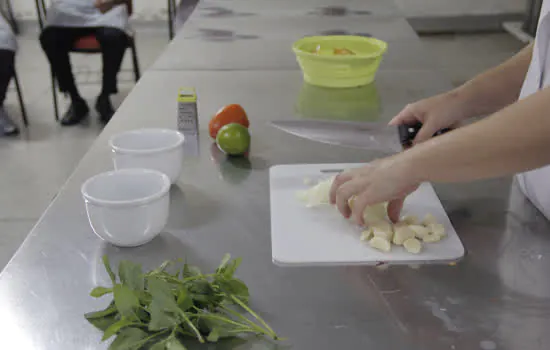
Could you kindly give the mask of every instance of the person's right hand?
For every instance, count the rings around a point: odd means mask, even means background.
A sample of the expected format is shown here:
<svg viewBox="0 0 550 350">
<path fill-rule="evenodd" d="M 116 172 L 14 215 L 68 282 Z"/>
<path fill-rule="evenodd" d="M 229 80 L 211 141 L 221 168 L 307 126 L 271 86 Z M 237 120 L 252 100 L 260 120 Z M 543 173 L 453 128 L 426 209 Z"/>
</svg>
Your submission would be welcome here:
<svg viewBox="0 0 550 350">
<path fill-rule="evenodd" d="M 415 138 L 414 143 L 421 143 L 431 138 L 439 130 L 456 126 L 456 124 L 463 120 L 468 118 L 469 116 L 466 110 L 467 106 L 467 102 L 455 91 L 451 91 L 407 105 L 401 112 L 390 121 L 390 125 L 415 124 L 413 123 L 422 122 L 423 126 Z"/>
</svg>

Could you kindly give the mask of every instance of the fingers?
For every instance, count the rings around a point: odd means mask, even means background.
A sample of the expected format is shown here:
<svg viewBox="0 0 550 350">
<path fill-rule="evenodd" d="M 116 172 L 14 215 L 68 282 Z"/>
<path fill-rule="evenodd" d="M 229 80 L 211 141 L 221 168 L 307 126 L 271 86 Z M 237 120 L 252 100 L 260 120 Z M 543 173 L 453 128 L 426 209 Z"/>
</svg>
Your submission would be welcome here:
<svg viewBox="0 0 550 350">
<path fill-rule="evenodd" d="M 428 140 L 433 137 L 433 136 L 439 129 L 440 128 L 436 125 L 431 124 L 433 123 L 426 122 L 428 123 L 424 124 L 417 134 L 414 140 L 414 143 L 417 144 L 424 142 Z"/>
<path fill-rule="evenodd" d="M 396 125 L 408 124 L 412 124 L 417 122 L 420 121 L 415 112 L 414 113 L 414 109 L 413 105 L 407 105 L 404 109 L 389 122 L 389 125 L 398 126 Z"/>
<path fill-rule="evenodd" d="M 349 181 L 354 177 L 351 173 L 345 172 L 347 173 L 342 173 L 337 176 L 336 177 L 333 182 L 329 193 L 330 203 L 334 205 L 336 202 L 336 193 L 340 186 Z"/>
<path fill-rule="evenodd" d="M 349 218 L 351 214 L 351 210 L 349 206 L 349 200 L 351 197 L 360 193 L 365 186 L 366 179 L 362 178 L 356 178 L 347 182 L 338 188 L 336 192 L 336 205 L 341 214 L 345 217 Z"/>
<path fill-rule="evenodd" d="M 379 203 L 374 197 L 370 195 L 368 188 L 364 192 L 357 194 L 357 198 L 355 199 L 352 216 L 353 220 L 360 226 L 364 226 L 365 224 L 363 214 L 368 206 L 370 206 Z"/>
<path fill-rule="evenodd" d="M 390 201 L 388 204 L 387 213 L 390 220 L 394 223 L 395 223 L 399 222 L 400 214 L 404 205 L 405 197 Z"/>
</svg>

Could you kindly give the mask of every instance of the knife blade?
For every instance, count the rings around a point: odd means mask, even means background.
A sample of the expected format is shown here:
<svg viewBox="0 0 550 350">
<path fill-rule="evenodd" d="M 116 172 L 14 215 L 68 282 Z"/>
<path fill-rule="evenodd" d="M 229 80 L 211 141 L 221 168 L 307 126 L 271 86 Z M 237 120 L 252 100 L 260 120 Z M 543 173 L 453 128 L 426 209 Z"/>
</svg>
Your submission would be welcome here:
<svg viewBox="0 0 550 350">
<path fill-rule="evenodd" d="M 412 146 L 413 141 L 422 126 L 422 122 L 409 125 L 390 126 L 385 123 L 371 122 L 365 122 L 306 120 L 283 120 L 281 121 L 272 121 L 271 125 L 281 130 L 293 135 L 318 142 L 352 148 L 356 148 L 386 152 L 397 153 Z M 436 136 L 449 131 L 451 129 L 442 129 L 433 136 Z"/>
</svg>

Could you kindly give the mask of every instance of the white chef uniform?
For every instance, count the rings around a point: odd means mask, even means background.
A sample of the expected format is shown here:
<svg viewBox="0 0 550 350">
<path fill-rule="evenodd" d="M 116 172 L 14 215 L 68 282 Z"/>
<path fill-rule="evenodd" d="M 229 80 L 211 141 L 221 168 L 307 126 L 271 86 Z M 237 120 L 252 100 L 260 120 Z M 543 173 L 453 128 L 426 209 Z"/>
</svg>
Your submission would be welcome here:
<svg viewBox="0 0 550 350">
<path fill-rule="evenodd" d="M 0 49 L 12 51 L 16 51 L 17 48 L 16 39 L 11 27 L 5 18 L 0 13 Z"/>
<path fill-rule="evenodd" d="M 47 12 L 47 26 L 74 27 L 108 27 L 117 28 L 126 31 L 128 27 L 129 14 L 125 5 L 120 5 L 115 7 L 107 13 L 103 14 L 94 6 L 95 0 L 53 0 L 51 5 Z"/>
<path fill-rule="evenodd" d="M 524 98 L 550 85 L 550 1 L 544 0 L 541 11 L 531 63 L 520 94 L 520 99 Z M 524 173 L 517 176 L 520 187 L 522 191 L 539 210 L 550 220 L 550 165 L 542 168 Z M 550 118 L 550 111 L 548 111 L 548 118 Z"/>
</svg>

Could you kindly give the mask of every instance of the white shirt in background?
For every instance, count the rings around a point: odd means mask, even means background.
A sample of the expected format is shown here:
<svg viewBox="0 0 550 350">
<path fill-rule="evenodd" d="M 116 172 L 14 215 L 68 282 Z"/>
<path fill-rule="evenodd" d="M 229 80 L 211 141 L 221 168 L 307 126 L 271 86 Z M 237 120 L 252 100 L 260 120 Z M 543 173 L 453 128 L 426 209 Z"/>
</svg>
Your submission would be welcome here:
<svg viewBox="0 0 550 350">
<path fill-rule="evenodd" d="M 53 0 L 51 5 L 47 12 L 47 26 L 74 27 L 111 27 L 123 30 L 127 30 L 129 16 L 126 5 L 120 5 L 115 7 L 107 13 L 103 14 L 94 6 L 95 0 Z"/>
</svg>

